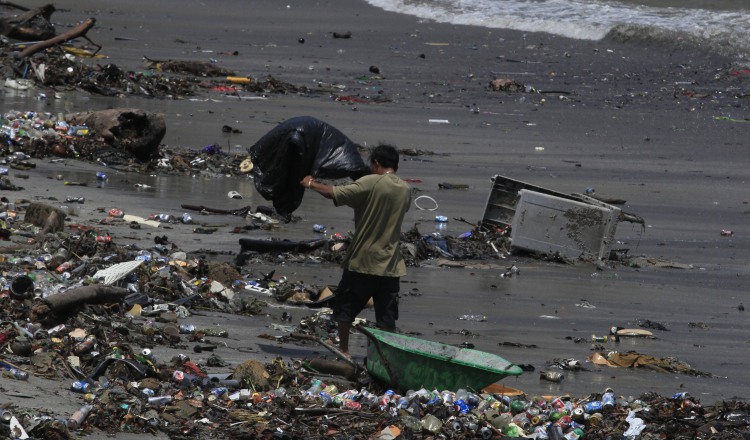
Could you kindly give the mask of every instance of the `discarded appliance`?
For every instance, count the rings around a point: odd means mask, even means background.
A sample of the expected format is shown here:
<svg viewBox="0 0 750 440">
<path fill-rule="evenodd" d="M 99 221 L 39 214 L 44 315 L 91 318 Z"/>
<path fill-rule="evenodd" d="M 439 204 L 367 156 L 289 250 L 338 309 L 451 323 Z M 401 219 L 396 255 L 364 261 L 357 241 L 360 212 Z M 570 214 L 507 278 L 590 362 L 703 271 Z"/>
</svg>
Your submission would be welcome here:
<svg viewBox="0 0 750 440">
<path fill-rule="evenodd" d="M 618 222 L 622 217 L 620 208 L 614 206 L 582 194 L 565 194 L 498 175 L 492 178 L 493 183 L 481 224 L 485 228 L 511 228 L 511 238 L 512 248 L 551 254 L 556 253 L 569 258 L 577 258 L 581 257 L 601 259 L 609 257 Z"/>
</svg>

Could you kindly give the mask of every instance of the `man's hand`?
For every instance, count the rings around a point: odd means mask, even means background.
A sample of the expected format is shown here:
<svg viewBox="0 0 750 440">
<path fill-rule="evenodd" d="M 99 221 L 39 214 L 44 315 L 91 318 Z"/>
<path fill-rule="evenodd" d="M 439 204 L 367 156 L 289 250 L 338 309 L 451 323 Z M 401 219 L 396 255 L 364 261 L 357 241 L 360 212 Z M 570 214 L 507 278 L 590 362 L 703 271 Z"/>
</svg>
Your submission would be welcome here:
<svg viewBox="0 0 750 440">
<path fill-rule="evenodd" d="M 300 182 L 301 186 L 305 187 L 306 188 L 312 188 L 312 185 L 314 181 L 314 179 L 312 176 L 308 175 L 309 176 L 305 176 Z"/>
<path fill-rule="evenodd" d="M 311 189 L 317 192 L 325 197 L 329 199 L 333 199 L 333 187 L 319 182 L 316 182 L 312 176 L 308 175 L 303 178 L 300 182 L 300 185 L 306 188 Z"/>
</svg>

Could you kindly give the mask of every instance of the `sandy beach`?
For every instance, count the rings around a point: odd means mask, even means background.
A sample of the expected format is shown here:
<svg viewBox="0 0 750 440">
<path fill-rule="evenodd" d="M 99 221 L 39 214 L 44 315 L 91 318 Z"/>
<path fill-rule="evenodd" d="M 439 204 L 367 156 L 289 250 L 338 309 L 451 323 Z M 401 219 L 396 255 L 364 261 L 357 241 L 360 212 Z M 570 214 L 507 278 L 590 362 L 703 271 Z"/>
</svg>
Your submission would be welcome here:
<svg viewBox="0 0 750 440">
<path fill-rule="evenodd" d="M 440 205 L 435 212 L 411 207 L 403 229 L 415 226 L 424 234 L 436 233 L 435 214 L 476 222 L 482 219 L 493 176 L 498 174 L 564 193 L 580 193 L 591 187 L 601 196 L 627 200 L 621 209 L 644 217 L 646 225 L 619 224 L 616 245 L 653 263 L 640 268 L 582 263 L 571 266 L 512 256 L 491 263 L 519 267 L 520 275 L 505 279 L 494 269 L 453 269 L 434 266 L 410 267 L 402 285 L 400 331 L 451 344 L 466 342 L 536 370 L 504 383 L 531 394 L 586 396 L 611 386 L 619 396 L 635 396 L 650 391 L 667 396 L 684 390 L 704 402 L 750 398 L 746 377 L 750 315 L 737 307 L 746 301 L 750 275 L 748 227 L 750 172 L 747 165 L 748 78 L 729 60 L 680 46 L 656 47 L 622 41 L 580 41 L 545 35 L 435 23 L 379 10 L 360 1 L 278 2 L 269 1 L 161 2 L 134 1 L 115 5 L 86 0 L 60 5 L 52 20 L 60 24 L 95 16 L 98 25 L 88 34 L 109 58 L 86 63 L 113 63 L 126 70 L 143 70 L 142 58 L 208 60 L 252 78 L 271 76 L 306 89 L 302 93 L 233 96 L 207 90 L 204 96 L 175 99 L 105 98 L 74 91 L 60 91 L 61 99 L 40 101 L 35 93 L 3 93 L 3 108 L 59 113 L 129 106 L 164 113 L 168 125 L 164 145 L 198 149 L 214 143 L 240 154 L 279 122 L 295 116 L 312 115 L 329 123 L 366 146 L 382 142 L 430 153 L 403 158 L 398 174 Z M 69 161 L 61 165 L 40 159 L 28 179 L 15 181 L 25 189 L 5 196 L 35 200 L 81 196 L 87 198 L 74 221 L 84 223 L 104 216 L 97 208 L 118 208 L 141 217 L 157 212 L 182 213 L 180 203 L 230 208 L 271 204 L 261 199 L 248 179 L 224 177 L 136 175 L 109 170 L 107 185 L 69 188 L 55 178 L 90 179 L 100 167 Z M 243 318 L 209 315 L 195 319 L 229 326 L 230 340 L 218 353 L 231 364 L 247 359 L 300 358 L 321 351 L 307 347 L 276 346 L 256 335 L 282 332 L 271 328 L 285 310 L 297 321 L 315 311 L 273 303 L 265 317 Z M 714 377 L 699 377 L 636 369 L 615 369 L 586 363 L 592 344 L 573 341 L 606 333 L 611 325 L 634 328 L 646 320 L 664 325 L 669 331 L 654 331 L 656 339 L 626 339 L 605 349 L 676 358 Z M 122 225 L 108 229 L 118 243 L 147 247 L 155 235 L 166 234 L 182 251 L 216 250 L 216 260 L 230 261 L 239 249 L 232 227 L 244 224 L 240 217 L 197 215 L 195 221 L 220 226 L 212 236 L 193 234 L 190 225 L 176 225 L 170 229 L 133 231 Z M 303 219 L 271 231 L 250 232 L 245 236 L 313 239 L 312 224 L 325 224 L 331 232 L 352 230 L 352 213 L 310 193 L 295 213 Z M 321 285 L 337 283 L 341 268 L 307 262 L 243 268 L 255 274 L 273 269 L 291 279 Z M 51 391 L 61 413 L 76 410 L 80 402 L 62 385 L 33 377 L 21 392 L 34 400 L 5 395 L 6 400 L 28 408 Z M 538 379 L 551 361 L 567 357 L 584 361 L 587 371 L 569 372 L 560 384 Z M 493 91 L 488 84 L 494 79 L 509 79 L 526 87 L 527 92 Z M 458 235 L 471 227 L 453 219 L 441 233 Z M 360 359 L 365 355 L 365 337 L 353 335 L 353 354 Z M 441 182 L 467 184 L 469 190 L 439 190 Z M 486 322 L 457 320 L 460 315 L 485 314 Z M 245 198 L 233 201 L 225 195 L 235 189 Z M 241 133 L 221 133 L 223 124 L 237 128 Z M 134 189 L 133 182 L 151 185 L 147 192 Z M 333 33 L 351 33 L 351 38 L 333 38 Z M 157 356 L 167 359 L 175 353 L 166 350 Z M 733 236 L 721 236 L 722 228 L 734 231 Z"/>
</svg>

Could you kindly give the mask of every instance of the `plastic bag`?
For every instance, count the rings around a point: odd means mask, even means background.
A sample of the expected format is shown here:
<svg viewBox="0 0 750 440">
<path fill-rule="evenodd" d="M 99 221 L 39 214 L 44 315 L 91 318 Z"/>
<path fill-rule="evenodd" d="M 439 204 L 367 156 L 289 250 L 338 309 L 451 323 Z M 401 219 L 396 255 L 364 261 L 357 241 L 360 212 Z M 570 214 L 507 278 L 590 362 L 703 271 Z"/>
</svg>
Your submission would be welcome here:
<svg viewBox="0 0 750 440">
<path fill-rule="evenodd" d="M 309 116 L 293 118 L 283 122 L 270 131 L 248 149 L 253 165 L 252 173 L 256 189 L 267 200 L 273 201 L 274 207 L 279 214 L 289 216 L 300 204 L 306 190 L 298 182 L 307 175 L 323 178 L 335 179 L 348 177 L 354 180 L 369 173 L 369 169 L 365 164 L 354 142 L 333 126 Z"/>
</svg>

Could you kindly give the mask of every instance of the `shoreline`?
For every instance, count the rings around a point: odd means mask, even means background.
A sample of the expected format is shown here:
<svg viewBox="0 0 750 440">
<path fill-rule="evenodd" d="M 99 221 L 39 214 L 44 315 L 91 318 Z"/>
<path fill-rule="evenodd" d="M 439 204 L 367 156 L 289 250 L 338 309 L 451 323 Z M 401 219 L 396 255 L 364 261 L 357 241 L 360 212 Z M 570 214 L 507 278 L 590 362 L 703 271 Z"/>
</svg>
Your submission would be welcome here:
<svg viewBox="0 0 750 440">
<path fill-rule="evenodd" d="M 64 92 L 64 99 L 42 103 L 33 92 L 22 99 L 4 95 L 6 105 L 27 105 L 16 110 L 67 112 L 128 106 L 164 113 L 168 125 L 164 144 L 197 150 L 214 142 L 240 152 L 284 119 L 307 114 L 326 120 L 359 143 L 383 142 L 436 153 L 402 160 L 399 176 L 419 180 L 413 188 L 438 200 L 438 212 L 410 210 L 403 229 L 416 224 L 423 234 L 435 233 L 434 214 L 481 220 L 493 175 L 498 174 L 570 194 L 592 186 L 598 194 L 625 199 L 623 209 L 645 217 L 646 229 L 620 224 L 616 244 L 644 257 L 692 265 L 693 269 L 570 267 L 511 258 L 494 263 L 522 264 L 520 276 L 503 280 L 493 270 L 411 268 L 403 281 L 400 330 L 454 345 L 467 341 L 517 363 L 534 365 L 537 371 L 504 383 L 529 393 L 583 396 L 610 386 L 625 396 L 651 391 L 667 396 L 684 389 L 708 404 L 717 399 L 750 399 L 742 393 L 747 362 L 742 356 L 750 317 L 736 308 L 745 298 L 750 276 L 747 225 L 750 174 L 745 163 L 746 126 L 716 117 L 748 118 L 747 78 L 737 76 L 726 58 L 657 47 L 643 47 L 609 41 L 583 42 L 546 35 L 434 23 L 383 11 L 363 3 L 340 0 L 285 5 L 269 1 L 242 3 L 226 0 L 190 8 L 172 0 L 157 4 L 138 1 L 102 12 L 100 3 L 89 0 L 52 16 L 56 22 L 93 15 L 99 19 L 93 36 L 110 59 L 124 69 L 139 69 L 140 57 L 205 60 L 216 57 L 219 64 L 255 78 L 269 75 L 310 89 L 305 94 L 267 95 L 265 100 L 244 100 L 214 92 L 192 99 L 101 98 L 80 92 Z M 82 188 L 79 194 L 59 185 L 55 173 L 92 177 L 99 168 L 91 164 L 54 165 L 42 160 L 27 180 L 19 181 L 26 199 L 85 195 L 80 221 L 96 222 L 104 215 L 96 209 L 116 207 L 142 217 L 162 210 L 180 215 L 180 202 L 230 208 L 271 204 L 257 196 L 249 180 L 183 176 L 137 176 L 113 172 L 109 186 Z M 630 340 L 609 348 L 676 357 L 718 377 L 702 378 L 593 367 L 556 385 L 540 381 L 538 374 L 552 359 L 574 357 L 583 361 L 592 352 L 588 344 L 574 344 L 571 339 L 603 333 L 612 325 L 636 326 L 644 320 L 663 323 L 670 328 L 655 340 Z M 214 235 L 199 236 L 187 228 L 133 230 L 112 228 L 118 242 L 146 247 L 162 232 L 186 252 L 208 247 L 237 252 L 237 236 L 227 232 L 245 221 L 230 217 L 193 216 L 196 221 L 222 225 Z M 275 304 L 265 317 L 233 323 L 237 347 L 247 342 L 257 348 L 251 355 L 228 349 L 219 352 L 234 364 L 248 358 L 298 357 L 316 350 L 276 347 L 256 337 L 278 323 L 285 306 Z M 295 213 L 303 219 L 274 231 L 260 231 L 247 236 L 310 239 L 315 222 L 341 232 L 352 229 L 351 214 L 311 195 Z M 340 268 L 307 263 L 278 265 L 288 278 L 316 284 L 337 284 Z M 49 403 L 63 413 L 79 408 L 67 385 L 39 379 L 29 383 L 46 391 L 28 391 L 40 399 L 48 392 L 59 393 L 61 402 Z M 533 88 L 539 93 L 491 91 L 487 85 L 494 78 L 508 78 Z M 439 182 L 468 184 L 467 191 L 440 191 Z M 456 316 L 482 312 L 488 322 L 457 321 Z M 352 339 L 354 355 L 362 357 L 364 338 Z M 446 233 L 463 233 L 466 226 L 452 220 Z M 133 182 L 149 183 L 154 191 L 137 192 Z M 225 123 L 242 131 L 229 136 L 220 132 Z M 290 308 L 296 323 L 310 310 Z M 238 189 L 245 198 L 234 202 L 224 195 Z M 533 349 L 498 346 L 503 342 L 537 346 Z M 584 299 L 598 307 L 588 311 L 576 306 Z M 352 39 L 333 39 L 332 32 L 350 32 Z M 364 103 L 336 100 L 335 96 L 363 98 Z M 736 231 L 733 237 L 719 236 L 723 228 Z M 273 268 L 250 266 L 244 270 L 259 272 Z M 214 324 L 233 317 L 207 317 Z M 475 336 L 450 333 L 462 328 Z M 235 49 L 239 56 L 217 55 Z M 448 120 L 447 124 L 429 123 L 430 119 Z"/>
</svg>

